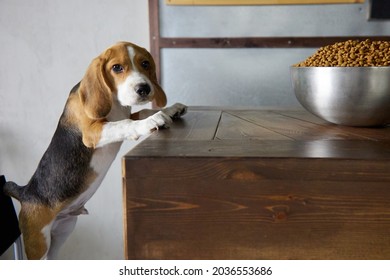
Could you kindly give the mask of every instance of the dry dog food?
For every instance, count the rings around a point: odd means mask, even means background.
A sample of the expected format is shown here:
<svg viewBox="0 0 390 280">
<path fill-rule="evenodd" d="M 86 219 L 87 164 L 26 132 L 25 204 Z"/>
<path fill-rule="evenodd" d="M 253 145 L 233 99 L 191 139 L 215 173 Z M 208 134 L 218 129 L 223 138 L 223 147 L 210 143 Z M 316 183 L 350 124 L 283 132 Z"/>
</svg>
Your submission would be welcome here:
<svg viewBox="0 0 390 280">
<path fill-rule="evenodd" d="M 350 40 L 319 48 L 316 53 L 309 57 L 304 61 L 294 65 L 294 66 L 299 67 L 355 67 L 380 66 L 390 66 L 390 42 L 386 41 L 372 41 L 368 39 L 363 41 Z"/>
</svg>

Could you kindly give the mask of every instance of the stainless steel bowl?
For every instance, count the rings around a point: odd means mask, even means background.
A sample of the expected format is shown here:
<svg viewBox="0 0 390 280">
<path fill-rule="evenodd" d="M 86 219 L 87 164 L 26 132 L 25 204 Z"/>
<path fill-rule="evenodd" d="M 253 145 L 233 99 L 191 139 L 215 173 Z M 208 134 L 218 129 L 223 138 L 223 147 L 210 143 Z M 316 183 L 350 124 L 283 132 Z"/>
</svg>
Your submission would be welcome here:
<svg viewBox="0 0 390 280">
<path fill-rule="evenodd" d="M 382 126 L 390 123 L 390 67 L 291 67 L 291 76 L 293 88 L 296 96 L 301 105 L 310 112 L 329 122 L 341 125 L 354 126 Z"/>
</svg>

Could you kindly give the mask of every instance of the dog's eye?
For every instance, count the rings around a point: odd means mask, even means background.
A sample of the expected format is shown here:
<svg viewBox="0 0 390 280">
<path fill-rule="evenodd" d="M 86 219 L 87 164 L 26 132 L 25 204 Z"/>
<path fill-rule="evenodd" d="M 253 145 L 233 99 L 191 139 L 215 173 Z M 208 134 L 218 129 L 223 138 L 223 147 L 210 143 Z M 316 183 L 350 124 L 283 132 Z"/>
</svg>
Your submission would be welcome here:
<svg viewBox="0 0 390 280">
<path fill-rule="evenodd" d="M 120 64 L 116 64 L 112 66 L 112 70 L 116 73 L 122 73 L 124 70 L 123 66 L 120 65 Z"/>
<path fill-rule="evenodd" d="M 150 62 L 146 60 L 145 60 L 141 62 L 141 66 L 146 70 L 148 70 L 150 67 Z"/>
</svg>

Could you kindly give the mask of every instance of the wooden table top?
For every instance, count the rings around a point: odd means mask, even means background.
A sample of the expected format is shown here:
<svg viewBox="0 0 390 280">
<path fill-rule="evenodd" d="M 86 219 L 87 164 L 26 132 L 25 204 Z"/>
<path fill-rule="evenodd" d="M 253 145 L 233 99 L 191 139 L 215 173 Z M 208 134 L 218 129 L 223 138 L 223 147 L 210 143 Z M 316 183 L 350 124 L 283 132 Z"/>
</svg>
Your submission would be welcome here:
<svg viewBox="0 0 390 280">
<path fill-rule="evenodd" d="M 197 107 L 190 107 L 188 113 L 173 123 L 169 129 L 162 129 L 153 134 L 129 152 L 125 157 L 220 157 L 264 157 L 309 158 L 356 159 L 375 159 L 379 160 L 390 159 L 390 127 L 366 128 L 342 126 L 331 124 L 305 111 L 248 109 Z M 144 111 L 145 116 L 151 113 Z"/>
<path fill-rule="evenodd" d="M 374 128 L 360 128 L 340 126 L 330 124 L 304 111 L 203 108 L 191 107 L 183 118 L 175 121 L 169 129 L 162 129 L 150 136 L 130 151 L 123 159 L 125 255 L 129 259 L 389 259 L 390 253 L 390 163 L 390 127 Z"/>
</svg>

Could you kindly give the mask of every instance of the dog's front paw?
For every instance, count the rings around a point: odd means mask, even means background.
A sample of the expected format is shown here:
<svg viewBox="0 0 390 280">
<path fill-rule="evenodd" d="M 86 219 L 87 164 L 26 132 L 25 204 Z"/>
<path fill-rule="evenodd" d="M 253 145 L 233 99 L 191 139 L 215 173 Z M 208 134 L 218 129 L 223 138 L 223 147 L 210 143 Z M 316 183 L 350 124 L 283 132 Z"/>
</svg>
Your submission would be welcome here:
<svg viewBox="0 0 390 280">
<path fill-rule="evenodd" d="M 172 123 L 173 119 L 178 118 L 185 114 L 187 110 L 187 106 L 177 103 L 172 106 L 165 108 L 149 117 L 143 120 L 138 121 L 136 129 L 136 135 L 131 139 L 137 139 L 143 135 L 147 135 L 156 130 L 160 128 L 168 128 L 170 123 Z"/>
<path fill-rule="evenodd" d="M 162 111 L 160 111 L 151 116 L 146 119 L 148 122 L 148 126 L 151 130 L 152 131 L 156 130 L 161 127 L 168 127 L 171 122 L 172 124 L 172 119 L 169 115 Z"/>
<path fill-rule="evenodd" d="M 177 103 L 169 107 L 162 109 L 162 112 L 166 113 L 168 115 L 173 119 L 178 118 L 184 115 L 187 111 L 187 106 L 183 104 L 179 103 Z"/>
<path fill-rule="evenodd" d="M 141 136 L 148 135 L 154 131 L 159 129 L 161 127 L 168 127 L 168 126 L 172 121 L 171 117 L 164 113 L 160 111 L 149 117 L 143 120 L 137 121 L 135 128 L 135 134 L 130 137 L 131 139 L 136 140 Z"/>
</svg>

